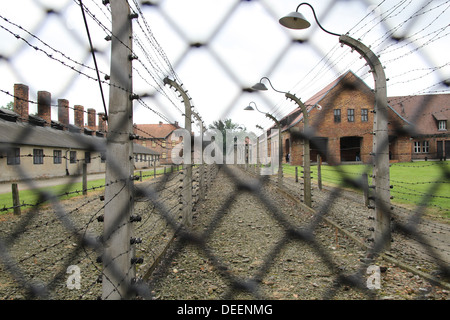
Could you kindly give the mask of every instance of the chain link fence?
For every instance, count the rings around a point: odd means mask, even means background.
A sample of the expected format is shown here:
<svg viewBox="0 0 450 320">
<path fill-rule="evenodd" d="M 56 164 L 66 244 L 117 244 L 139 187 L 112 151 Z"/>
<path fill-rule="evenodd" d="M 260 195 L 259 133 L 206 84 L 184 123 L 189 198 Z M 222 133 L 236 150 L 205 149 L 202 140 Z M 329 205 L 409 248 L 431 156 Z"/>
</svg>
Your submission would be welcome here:
<svg viewBox="0 0 450 320">
<path fill-rule="evenodd" d="M 437 111 L 432 95 L 446 97 L 448 90 L 448 61 L 427 53 L 429 46 L 447 38 L 449 1 L 421 1 L 413 5 L 411 1 L 329 1 L 319 6 L 321 20 L 354 6 L 365 9 L 366 15 L 328 51 L 316 39 L 322 31 L 314 27 L 302 40 L 294 31 L 280 31 L 287 39 L 282 48 L 267 59 L 264 72 L 271 77 L 283 72 L 288 56 L 297 50 L 322 58 L 296 85 L 286 101 L 258 95 L 257 101 L 270 106 L 270 115 L 283 121 L 282 145 L 272 144 L 270 153 L 280 156 L 280 168 L 284 170 L 282 182 L 261 173 L 264 168 L 258 161 L 235 165 L 216 163 L 184 163 L 161 167 L 156 152 L 138 145 L 142 130 L 133 126 L 135 118 L 161 119 L 169 124 L 180 118 L 189 133 L 197 130 L 190 125 L 196 123 L 204 131 L 202 113 L 195 107 L 176 70 L 190 65 L 189 58 L 201 48 L 234 84 L 220 112 L 223 119 L 232 116 L 243 99 L 255 96 L 233 55 L 220 40 L 233 23 L 252 11 L 263 13 L 276 22 L 285 11 L 293 11 L 296 2 L 274 3 L 267 1 L 225 1 L 211 32 L 196 39 L 178 18 L 180 1 L 70 1 L 51 3 L 35 0 L 26 2 L 34 16 L 32 21 L 14 15 L 13 7 L 3 4 L 0 13 L 0 37 L 14 46 L 0 50 L 0 63 L 5 75 L 1 81 L 0 94 L 5 102 L 0 115 L 2 184 L 21 183 L 21 200 L 11 203 L 9 193 L 0 211 L 1 299 L 149 299 L 186 297 L 170 293 L 173 278 L 184 286 L 201 286 L 193 281 L 183 283 L 180 269 L 173 266 L 192 259 L 185 251 L 194 246 L 204 260 L 194 260 L 200 270 L 214 270 L 215 278 L 208 279 L 207 296 L 223 298 L 265 298 L 272 278 L 294 273 L 288 267 L 273 274 L 278 258 L 288 251 L 285 262 L 297 261 L 298 272 L 306 271 L 313 258 L 289 251 L 292 243 L 315 256 L 332 279 L 319 298 L 335 298 L 342 288 L 356 289 L 366 299 L 379 299 L 378 291 L 368 288 L 367 271 L 380 258 L 416 274 L 432 285 L 449 290 L 449 254 L 448 195 L 439 192 L 448 189 L 450 173 L 443 149 L 435 150 L 437 161 L 425 163 L 437 171 L 436 178 L 425 182 L 389 179 L 389 156 L 399 159 L 412 153 L 399 148 L 389 153 L 393 135 L 418 142 L 409 149 L 431 152 L 429 143 L 435 136 L 420 139 L 419 124 L 431 113 L 440 129 L 438 139 L 446 147 L 449 138 L 445 126 L 449 99 L 440 100 Z M 357 147 L 366 164 L 358 173 L 348 172 L 339 165 L 356 145 L 350 140 L 342 140 L 349 145 L 334 151 L 320 143 L 322 129 L 333 116 L 333 106 L 342 104 L 340 92 L 319 101 L 326 83 L 346 76 L 351 68 L 361 80 L 375 81 L 372 113 L 376 123 L 388 122 L 390 133 L 376 126 L 358 135 L 372 135 L 376 145 Z M 248 221 L 248 234 L 258 248 L 257 231 L 269 228 L 264 236 L 275 241 L 258 247 L 259 260 L 252 265 L 250 274 L 234 272 L 233 263 L 224 258 L 229 252 L 220 235 L 234 236 L 224 228 L 236 202 L 250 213 L 239 217 L 238 224 L 253 216 L 250 212 L 267 212 L 267 216 L 256 218 L 274 221 L 274 228 Z M 300 177 L 288 172 L 295 166 L 283 165 L 288 133 L 291 146 L 304 146 L 327 161 L 327 166 L 300 155 Z M 358 247 L 361 258 L 351 270 L 340 267 L 333 243 L 339 234 L 346 242 L 343 255 L 357 255 L 349 248 Z M 423 68 L 400 68 L 383 84 L 380 74 L 384 64 L 395 64 L 413 55 L 426 62 Z M 382 99 L 377 95 L 392 87 L 406 87 L 421 81 L 426 75 L 433 79 L 408 96 Z M 389 117 L 420 94 L 421 107 L 400 115 L 406 122 L 391 121 Z M 157 18 L 164 20 L 172 38 L 157 39 L 151 23 Z M 181 40 L 182 51 L 177 58 L 167 56 L 160 43 Z M 38 176 L 66 178 L 58 188 L 42 188 Z M 92 184 L 80 183 L 80 177 L 100 171 L 100 178 Z M 402 200 L 419 199 L 408 207 L 393 204 L 391 195 Z M 303 104 L 295 94 L 306 94 L 308 89 L 315 95 Z M 438 210 L 440 218 L 436 221 L 425 215 L 430 208 Z M 45 83 L 56 92 L 56 100 L 48 91 L 38 91 Z M 415 171 L 415 164 L 401 162 L 394 165 Z M 198 0 L 188 4 L 197 9 L 208 5 Z M 320 116 L 313 116 L 319 103 L 326 106 Z M 292 119 L 300 116 L 297 127 L 302 130 L 291 130 Z M 68 96 L 81 100 L 79 105 L 69 106 Z M 384 30 L 378 38 L 369 32 L 376 27 Z M 98 125 L 95 112 L 80 105 L 97 105 Z M 342 90 L 356 90 L 353 82 L 343 85 Z M 272 128 L 273 122 L 260 121 L 263 128 Z M 405 242 L 409 249 L 404 257 L 400 253 Z M 249 153 L 257 145 L 245 144 Z M 366 195 L 355 200 L 355 191 Z M 387 102 L 399 108 L 386 109 Z M 426 261 L 418 270 L 416 261 Z M 270 298 L 285 298 L 272 292 Z M 322 180 L 333 184 L 322 188 Z M 316 183 L 309 170 L 318 175 Z M 58 119 L 51 115 L 51 111 L 57 111 Z M 173 150 L 161 145 L 167 153 Z"/>
</svg>

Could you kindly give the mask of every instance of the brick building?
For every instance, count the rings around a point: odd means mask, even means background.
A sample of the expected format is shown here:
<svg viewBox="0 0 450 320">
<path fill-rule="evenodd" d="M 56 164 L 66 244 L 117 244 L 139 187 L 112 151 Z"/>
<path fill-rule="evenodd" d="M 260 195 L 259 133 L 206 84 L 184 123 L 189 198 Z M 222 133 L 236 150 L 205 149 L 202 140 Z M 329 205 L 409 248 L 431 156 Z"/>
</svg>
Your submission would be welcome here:
<svg viewBox="0 0 450 320">
<path fill-rule="evenodd" d="M 411 155 L 411 160 L 422 159 L 446 159 L 450 158 L 450 134 L 448 130 L 448 121 L 450 117 L 450 94 L 435 94 L 431 95 L 407 96 L 390 97 L 388 103 L 397 114 L 401 117 L 407 119 L 409 124 L 413 124 L 414 130 L 409 132 L 410 140 L 410 144 L 409 151 Z"/>
<path fill-rule="evenodd" d="M 314 130 L 314 138 L 310 143 L 310 149 L 311 161 L 316 161 L 320 152 L 323 161 L 331 163 L 357 162 L 368 163 L 372 162 L 371 154 L 373 146 L 373 122 L 375 99 L 374 91 L 351 71 L 349 71 L 318 92 L 304 103 L 308 110 L 309 120 L 309 127 Z M 434 159 L 450 155 L 449 135 L 447 130 L 450 105 L 450 95 L 445 93 L 440 95 L 396 97 L 388 98 L 388 115 L 389 149 L 390 161 L 403 162 L 418 159 Z M 282 119 L 283 159 L 289 152 L 291 165 L 303 165 L 303 142 L 297 139 L 292 139 L 290 129 L 296 127 L 303 131 L 303 115 L 299 107 Z M 401 129 L 411 128 L 414 123 L 414 131 Z"/>
<path fill-rule="evenodd" d="M 173 124 L 165 124 L 161 122 L 157 124 L 134 124 L 134 133 L 139 137 L 135 142 L 145 147 L 148 147 L 157 152 L 161 155 L 160 162 L 162 164 L 172 164 L 171 153 L 172 150 L 178 142 L 172 140 L 174 131 L 180 128 L 177 122 Z"/>
</svg>

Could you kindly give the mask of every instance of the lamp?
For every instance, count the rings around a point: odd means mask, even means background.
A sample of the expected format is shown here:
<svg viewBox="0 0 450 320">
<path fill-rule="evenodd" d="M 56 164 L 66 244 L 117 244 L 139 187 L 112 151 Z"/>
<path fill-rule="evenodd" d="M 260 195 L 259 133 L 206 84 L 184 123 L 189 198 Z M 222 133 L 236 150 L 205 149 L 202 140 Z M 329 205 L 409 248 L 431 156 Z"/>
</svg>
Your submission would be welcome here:
<svg viewBox="0 0 450 320">
<path fill-rule="evenodd" d="M 284 26 L 291 29 L 304 29 L 309 28 L 311 24 L 310 24 L 302 14 L 298 12 L 291 12 L 286 16 L 278 20 Z"/>
<path fill-rule="evenodd" d="M 317 18 L 314 8 L 308 3 L 303 3 L 299 4 L 295 12 L 292 12 L 285 16 L 279 19 L 279 23 L 285 27 L 287 28 L 294 29 L 304 29 L 309 28 L 311 24 L 310 24 L 302 14 L 298 12 L 300 6 L 305 5 L 309 6 L 313 12 L 314 16 L 315 19 L 319 27 L 324 31 L 329 34 L 337 36 L 340 36 L 340 34 L 334 33 L 327 30 L 322 27 Z"/>
<path fill-rule="evenodd" d="M 275 89 L 272 84 L 269 78 L 265 77 L 262 77 L 259 82 L 254 85 L 250 88 L 254 89 L 252 90 L 265 91 L 269 89 L 262 82 L 264 79 L 268 81 L 273 90 L 277 92 L 286 94 L 286 92 Z"/>
</svg>

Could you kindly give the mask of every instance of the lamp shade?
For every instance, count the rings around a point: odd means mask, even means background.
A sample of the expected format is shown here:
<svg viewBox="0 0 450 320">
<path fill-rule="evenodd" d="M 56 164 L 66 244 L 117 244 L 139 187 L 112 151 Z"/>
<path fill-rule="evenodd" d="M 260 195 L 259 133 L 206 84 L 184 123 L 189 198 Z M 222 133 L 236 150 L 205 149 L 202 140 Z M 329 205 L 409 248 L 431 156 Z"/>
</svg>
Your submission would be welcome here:
<svg viewBox="0 0 450 320">
<path fill-rule="evenodd" d="M 255 110 L 254 109 L 253 107 L 249 105 L 250 106 L 245 107 L 244 110 L 251 111 Z"/>
<path fill-rule="evenodd" d="M 268 90 L 266 86 L 261 82 L 260 82 L 256 84 L 251 87 L 254 90 L 260 90 L 258 91 L 264 90 Z"/>
<path fill-rule="evenodd" d="M 300 12 L 292 12 L 287 15 L 279 19 L 280 24 L 286 27 L 286 28 L 295 29 L 305 29 L 309 27 L 311 25 Z"/>
</svg>

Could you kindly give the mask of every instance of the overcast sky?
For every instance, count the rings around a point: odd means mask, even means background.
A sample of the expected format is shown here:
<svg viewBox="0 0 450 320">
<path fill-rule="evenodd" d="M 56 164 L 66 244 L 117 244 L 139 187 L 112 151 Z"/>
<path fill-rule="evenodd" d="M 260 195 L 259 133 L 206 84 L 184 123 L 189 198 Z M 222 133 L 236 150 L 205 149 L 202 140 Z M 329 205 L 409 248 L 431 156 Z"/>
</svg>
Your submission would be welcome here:
<svg viewBox="0 0 450 320">
<path fill-rule="evenodd" d="M 261 110 L 282 117 L 297 107 L 274 90 L 262 93 L 243 93 L 241 88 L 248 88 L 267 75 L 276 89 L 293 93 L 304 101 L 350 68 L 371 87 L 374 81 L 359 54 L 339 45 L 337 37 L 325 33 L 317 27 L 310 9 L 304 5 L 299 9 L 313 25 L 310 29 L 297 31 L 287 30 L 277 22 L 280 17 L 296 9 L 300 1 L 282 0 L 273 1 L 201 0 L 160 0 L 158 6 L 142 8 L 151 31 L 192 100 L 193 105 L 206 124 L 229 117 L 254 132 L 256 123 L 268 128 L 272 122 L 257 112 L 242 111 L 253 100 Z M 35 101 L 38 90 L 51 91 L 54 105 L 59 98 L 68 99 L 71 106 L 78 104 L 103 112 L 98 83 L 73 71 L 72 66 L 95 79 L 95 72 L 79 64 L 93 68 L 94 64 L 88 49 L 88 42 L 80 8 L 75 0 L 17 0 L 0 2 L 0 55 L 8 59 L 0 59 L 0 90 L 13 92 L 14 82 L 30 85 L 30 99 Z M 388 0 L 382 1 L 341 1 L 311 0 L 321 23 L 327 30 L 340 34 L 350 32 L 350 36 L 358 38 L 380 56 L 388 78 L 388 96 L 448 91 L 444 86 L 435 85 L 450 77 L 449 41 L 450 1 L 439 0 L 423 1 Z M 181 112 L 185 108 L 175 93 L 171 95 L 156 93 L 154 98 L 144 99 L 146 104 L 164 115 L 162 120 L 184 122 Z M 105 32 L 96 22 L 88 18 L 93 43 L 98 51 L 97 58 L 102 73 L 109 74 L 109 42 L 104 40 Z M 110 28 L 109 13 L 100 0 L 82 1 L 106 27 Z M 156 114 L 136 102 L 134 123 L 156 123 L 162 119 Z M 151 78 L 135 76 L 134 89 L 136 93 L 155 93 Z M 13 99 L 0 91 L 0 107 Z M 397 43 L 389 38 L 390 33 L 399 38 L 406 37 L 406 41 Z M 46 15 L 46 8 L 53 8 L 59 15 Z M 190 43 L 200 43 L 206 45 L 188 50 Z M 306 40 L 301 44 L 292 42 L 292 38 Z M 108 85 L 103 86 L 108 104 Z M 36 106 L 30 103 L 30 112 L 36 112 Z M 139 55 L 140 60 L 145 60 L 147 52 Z M 140 33 L 139 27 L 134 25 L 134 32 Z M 39 49 L 31 48 L 23 39 Z M 25 30 L 39 37 L 34 39 Z M 51 118 L 56 119 L 56 109 Z"/>
</svg>

